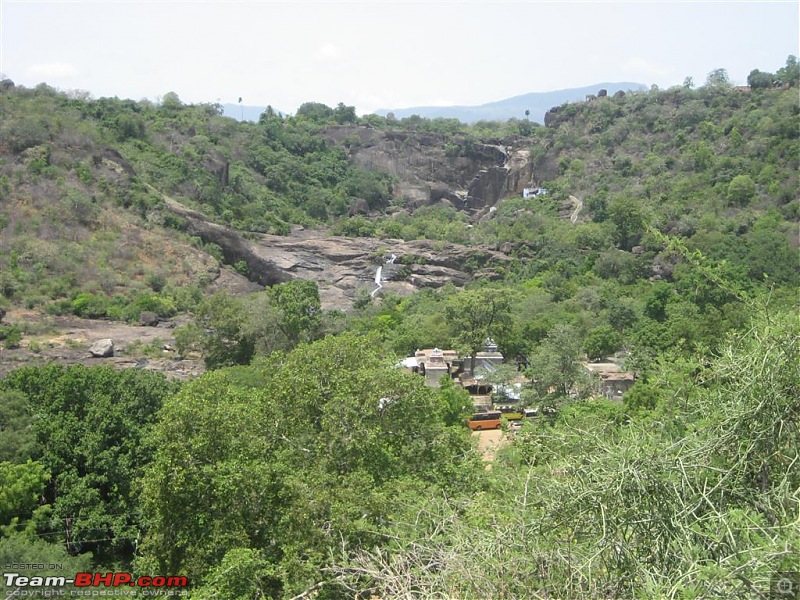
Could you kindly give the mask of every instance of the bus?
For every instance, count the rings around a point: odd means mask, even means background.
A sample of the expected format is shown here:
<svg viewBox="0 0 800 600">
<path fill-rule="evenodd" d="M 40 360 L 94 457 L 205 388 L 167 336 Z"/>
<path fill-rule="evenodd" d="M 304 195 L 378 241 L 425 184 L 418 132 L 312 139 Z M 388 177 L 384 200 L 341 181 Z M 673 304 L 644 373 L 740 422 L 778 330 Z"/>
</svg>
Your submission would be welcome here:
<svg viewBox="0 0 800 600">
<path fill-rule="evenodd" d="M 490 412 L 474 413 L 467 422 L 468 427 L 474 431 L 477 431 L 493 429 L 499 429 L 502 424 L 502 413 L 499 411 L 488 411 Z"/>
</svg>

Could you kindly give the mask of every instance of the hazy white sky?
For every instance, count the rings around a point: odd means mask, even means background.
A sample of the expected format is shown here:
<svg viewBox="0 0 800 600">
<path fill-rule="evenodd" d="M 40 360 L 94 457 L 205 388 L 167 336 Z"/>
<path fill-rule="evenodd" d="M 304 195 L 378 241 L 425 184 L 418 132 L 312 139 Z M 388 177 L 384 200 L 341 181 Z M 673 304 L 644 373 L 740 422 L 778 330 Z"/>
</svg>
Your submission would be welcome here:
<svg viewBox="0 0 800 600">
<path fill-rule="evenodd" d="M 800 55 L 800 5 L 799 1 L 703 2 L 559 2 L 379 1 L 345 2 L 198 0 L 0 0 L 0 73 L 29 88 L 43 82 L 62 90 L 87 90 L 93 95 L 155 100 L 172 90 L 185 102 L 237 102 L 240 96 L 246 105 L 268 105 L 292 113 L 303 101 L 355 105 L 359 115 L 379 109 L 442 104 L 479 104 L 531 92 L 583 86 L 606 81 L 630 81 L 669 87 L 691 75 L 698 86 L 714 68 L 726 68 L 733 82 L 744 83 L 752 68 L 775 72 L 790 54 Z"/>
</svg>

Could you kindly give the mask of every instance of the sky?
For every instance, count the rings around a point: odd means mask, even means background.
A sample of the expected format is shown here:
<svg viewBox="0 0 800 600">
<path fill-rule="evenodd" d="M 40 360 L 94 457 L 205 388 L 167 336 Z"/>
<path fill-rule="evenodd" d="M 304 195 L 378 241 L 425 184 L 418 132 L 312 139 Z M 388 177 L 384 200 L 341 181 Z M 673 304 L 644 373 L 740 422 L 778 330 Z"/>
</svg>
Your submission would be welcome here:
<svg viewBox="0 0 800 600">
<path fill-rule="evenodd" d="M 0 0 L 0 72 L 18 85 L 33 87 L 43 82 L 62 91 L 81 90 L 95 96 L 157 100 L 173 91 L 186 103 L 241 103 L 250 106 L 269 106 L 292 114 L 304 101 L 355 106 L 359 115 L 382 109 L 430 105 L 477 105 L 519 95 L 609 82 L 630 81 L 664 88 L 682 84 L 687 76 L 700 86 L 712 70 L 725 67 L 733 83 L 744 84 L 751 69 L 774 72 L 785 64 L 788 54 L 800 55 L 800 1 L 771 2 L 545 1 L 389 1 L 333 2 L 240 0 Z"/>
</svg>

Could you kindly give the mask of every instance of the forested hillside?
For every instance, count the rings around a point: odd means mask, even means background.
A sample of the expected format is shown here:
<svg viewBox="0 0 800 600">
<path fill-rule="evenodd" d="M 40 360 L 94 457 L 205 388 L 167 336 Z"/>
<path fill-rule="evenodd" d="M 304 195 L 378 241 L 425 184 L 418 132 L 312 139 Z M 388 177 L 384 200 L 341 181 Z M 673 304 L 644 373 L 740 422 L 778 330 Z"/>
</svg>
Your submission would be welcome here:
<svg viewBox="0 0 800 600">
<path fill-rule="evenodd" d="M 0 558 L 6 563 L 63 564 L 63 571 L 40 569 L 40 576 L 92 571 L 187 577 L 192 598 L 767 598 L 779 574 L 800 572 L 800 327 L 798 323 L 800 66 L 792 56 L 778 73 L 752 72 L 746 88 L 732 87 L 724 70 L 713 71 L 703 85 L 606 96 L 551 108 L 543 125 L 522 120 L 465 124 L 445 119 L 357 117 L 352 107 L 305 103 L 290 117 L 267 110 L 256 124 L 224 118 L 216 105 L 184 105 L 174 93 L 155 104 L 1 85 L 0 97 L 0 358 L 21 365 L 0 380 Z M 181 383 L 147 370 L 60 364 L 26 366 L 54 316 L 136 322 L 144 312 L 169 321 L 179 357 L 202 357 L 208 373 Z M 465 424 L 474 402 L 457 381 L 445 377 L 436 388 L 396 365 L 419 348 L 446 348 L 474 357 L 489 336 L 512 365 L 487 375 L 493 385 L 525 380 L 519 404 L 540 415 L 503 434 L 507 442 L 488 465 Z M 327 239 L 326 262 L 356 261 L 365 282 L 350 286 L 348 310 L 324 309 L 329 277 L 309 253 Z M 612 359 L 636 379 L 624 394 L 605 399 L 586 365 Z M 276 276 L 267 285 L 253 258 Z"/>
</svg>

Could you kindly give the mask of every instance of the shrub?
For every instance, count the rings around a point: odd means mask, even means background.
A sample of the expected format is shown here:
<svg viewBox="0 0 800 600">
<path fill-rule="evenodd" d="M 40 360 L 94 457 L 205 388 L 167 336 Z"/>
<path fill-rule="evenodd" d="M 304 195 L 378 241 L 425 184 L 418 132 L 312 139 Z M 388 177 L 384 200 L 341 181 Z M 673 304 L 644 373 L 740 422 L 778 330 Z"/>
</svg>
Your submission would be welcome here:
<svg viewBox="0 0 800 600">
<path fill-rule="evenodd" d="M 152 273 L 147 276 L 146 281 L 147 285 L 155 292 L 161 292 L 166 284 L 166 278 L 160 273 Z"/>
<path fill-rule="evenodd" d="M 747 204 L 754 196 L 756 191 L 755 184 L 749 175 L 738 175 L 731 180 L 727 192 L 727 197 L 730 203 L 741 206 Z"/>
<path fill-rule="evenodd" d="M 127 307 L 124 312 L 126 319 L 132 321 L 137 320 L 142 312 L 146 311 L 155 313 L 162 317 L 168 317 L 172 316 L 177 312 L 175 304 L 171 299 L 149 292 L 143 292 L 136 297 Z"/>
<path fill-rule="evenodd" d="M 72 311 L 75 315 L 86 318 L 97 318 L 106 316 L 108 309 L 108 298 L 89 293 L 81 293 L 72 302 Z"/>
<path fill-rule="evenodd" d="M 16 325 L 9 325 L 5 326 L 0 326 L 0 340 L 3 341 L 5 348 L 10 349 L 18 348 L 22 336 L 20 328 Z"/>
</svg>

